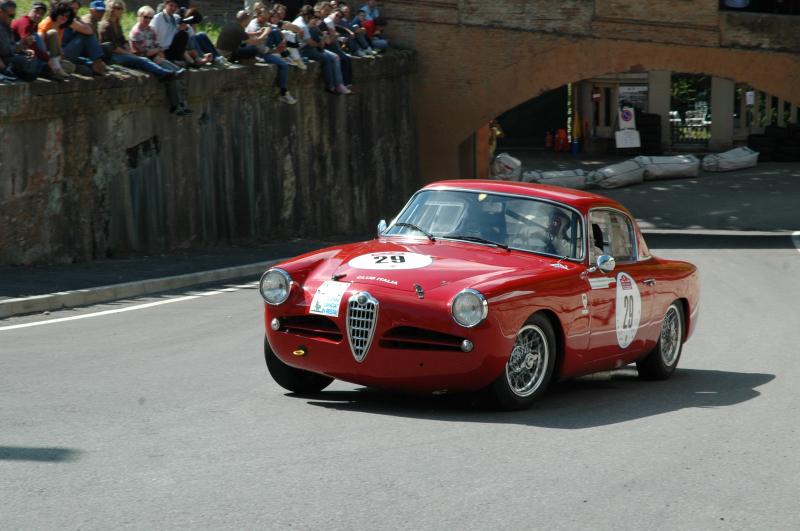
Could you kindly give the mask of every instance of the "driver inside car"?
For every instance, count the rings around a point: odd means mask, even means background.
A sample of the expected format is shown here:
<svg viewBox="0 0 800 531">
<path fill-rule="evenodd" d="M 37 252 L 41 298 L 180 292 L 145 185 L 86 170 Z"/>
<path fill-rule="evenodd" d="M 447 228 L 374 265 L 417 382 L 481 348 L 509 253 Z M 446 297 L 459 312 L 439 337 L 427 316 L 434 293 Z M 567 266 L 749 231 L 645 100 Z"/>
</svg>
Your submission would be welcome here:
<svg viewBox="0 0 800 531">
<path fill-rule="evenodd" d="M 570 256 L 572 247 L 570 239 L 567 235 L 570 225 L 570 219 L 568 214 L 560 209 L 554 208 L 549 215 L 546 236 L 546 241 L 545 252 L 551 254 L 562 256 Z"/>
</svg>

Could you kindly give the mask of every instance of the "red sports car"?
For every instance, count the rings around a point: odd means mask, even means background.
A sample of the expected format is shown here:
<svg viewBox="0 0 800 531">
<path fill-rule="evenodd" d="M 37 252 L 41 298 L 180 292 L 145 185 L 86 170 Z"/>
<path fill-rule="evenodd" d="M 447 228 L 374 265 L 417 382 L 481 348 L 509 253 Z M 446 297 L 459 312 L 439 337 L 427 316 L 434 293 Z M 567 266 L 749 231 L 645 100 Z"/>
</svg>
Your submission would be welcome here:
<svg viewBox="0 0 800 531">
<path fill-rule="evenodd" d="M 697 269 L 691 264 L 652 256 L 632 215 L 619 203 L 598 195 L 563 188 L 515 182 L 468 180 L 435 182 L 418 191 L 389 225 L 382 221 L 374 240 L 327 248 L 288 260 L 268 270 L 261 279 L 260 291 L 265 303 L 265 358 L 270 373 L 280 386 L 297 393 L 317 393 L 336 379 L 368 386 L 414 392 L 456 392 L 489 388 L 501 408 L 517 409 L 529 406 L 554 381 L 636 363 L 641 377 L 666 380 L 675 370 L 684 344 L 697 324 L 699 290 Z"/>
</svg>

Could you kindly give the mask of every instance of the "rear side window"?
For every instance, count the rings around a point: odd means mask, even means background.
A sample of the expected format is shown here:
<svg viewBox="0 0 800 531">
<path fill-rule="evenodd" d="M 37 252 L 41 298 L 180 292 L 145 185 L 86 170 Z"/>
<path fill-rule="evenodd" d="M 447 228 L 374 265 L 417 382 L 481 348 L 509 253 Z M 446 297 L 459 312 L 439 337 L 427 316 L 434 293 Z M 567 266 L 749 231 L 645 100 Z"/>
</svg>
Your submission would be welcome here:
<svg viewBox="0 0 800 531">
<path fill-rule="evenodd" d="M 636 261 L 635 248 L 633 237 L 634 233 L 632 224 L 629 218 L 621 212 L 610 210 L 592 210 L 589 217 L 590 225 L 590 257 L 591 263 L 595 262 L 598 256 L 605 254 L 613 256 L 616 261 L 621 262 Z"/>
</svg>

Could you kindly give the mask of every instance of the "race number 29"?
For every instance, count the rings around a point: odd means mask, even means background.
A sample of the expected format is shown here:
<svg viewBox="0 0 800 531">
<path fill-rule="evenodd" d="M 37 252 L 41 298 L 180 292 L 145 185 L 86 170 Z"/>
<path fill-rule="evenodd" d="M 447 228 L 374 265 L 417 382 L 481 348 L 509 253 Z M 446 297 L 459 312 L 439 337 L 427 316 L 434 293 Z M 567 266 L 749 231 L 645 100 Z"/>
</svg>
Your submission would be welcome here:
<svg viewBox="0 0 800 531">
<path fill-rule="evenodd" d="M 637 285 L 633 277 L 621 271 L 617 276 L 616 297 L 616 332 L 618 344 L 622 348 L 626 348 L 632 343 L 636 336 L 640 323 L 642 308 L 641 296 Z"/>
<path fill-rule="evenodd" d="M 377 256 L 373 255 L 373 258 L 376 264 L 380 264 L 389 263 L 398 264 L 405 263 L 405 257 L 402 255 L 379 255 Z"/>
</svg>

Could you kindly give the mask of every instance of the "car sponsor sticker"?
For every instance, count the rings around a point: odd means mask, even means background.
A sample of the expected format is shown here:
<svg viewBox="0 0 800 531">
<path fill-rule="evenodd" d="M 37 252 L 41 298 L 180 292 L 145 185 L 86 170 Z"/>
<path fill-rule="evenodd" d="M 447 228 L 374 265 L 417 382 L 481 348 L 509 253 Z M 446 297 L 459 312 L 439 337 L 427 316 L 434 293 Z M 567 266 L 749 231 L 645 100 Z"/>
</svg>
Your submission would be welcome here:
<svg viewBox="0 0 800 531">
<path fill-rule="evenodd" d="M 432 264 L 433 259 L 429 256 L 415 253 L 401 252 L 379 252 L 377 253 L 371 253 L 359 256 L 349 261 L 348 265 L 353 268 L 357 269 L 372 270 L 403 270 L 423 268 Z"/>
<path fill-rule="evenodd" d="M 616 331 L 618 344 L 622 348 L 628 347 L 632 342 L 636 335 L 640 323 L 641 313 L 641 298 L 639 290 L 633 278 L 626 273 L 621 272 L 617 275 L 616 298 Z"/>
<path fill-rule="evenodd" d="M 343 295 L 351 284 L 348 283 L 329 280 L 320 285 L 315 293 L 310 306 L 309 313 L 334 317 L 338 317 L 340 304 Z"/>
</svg>

